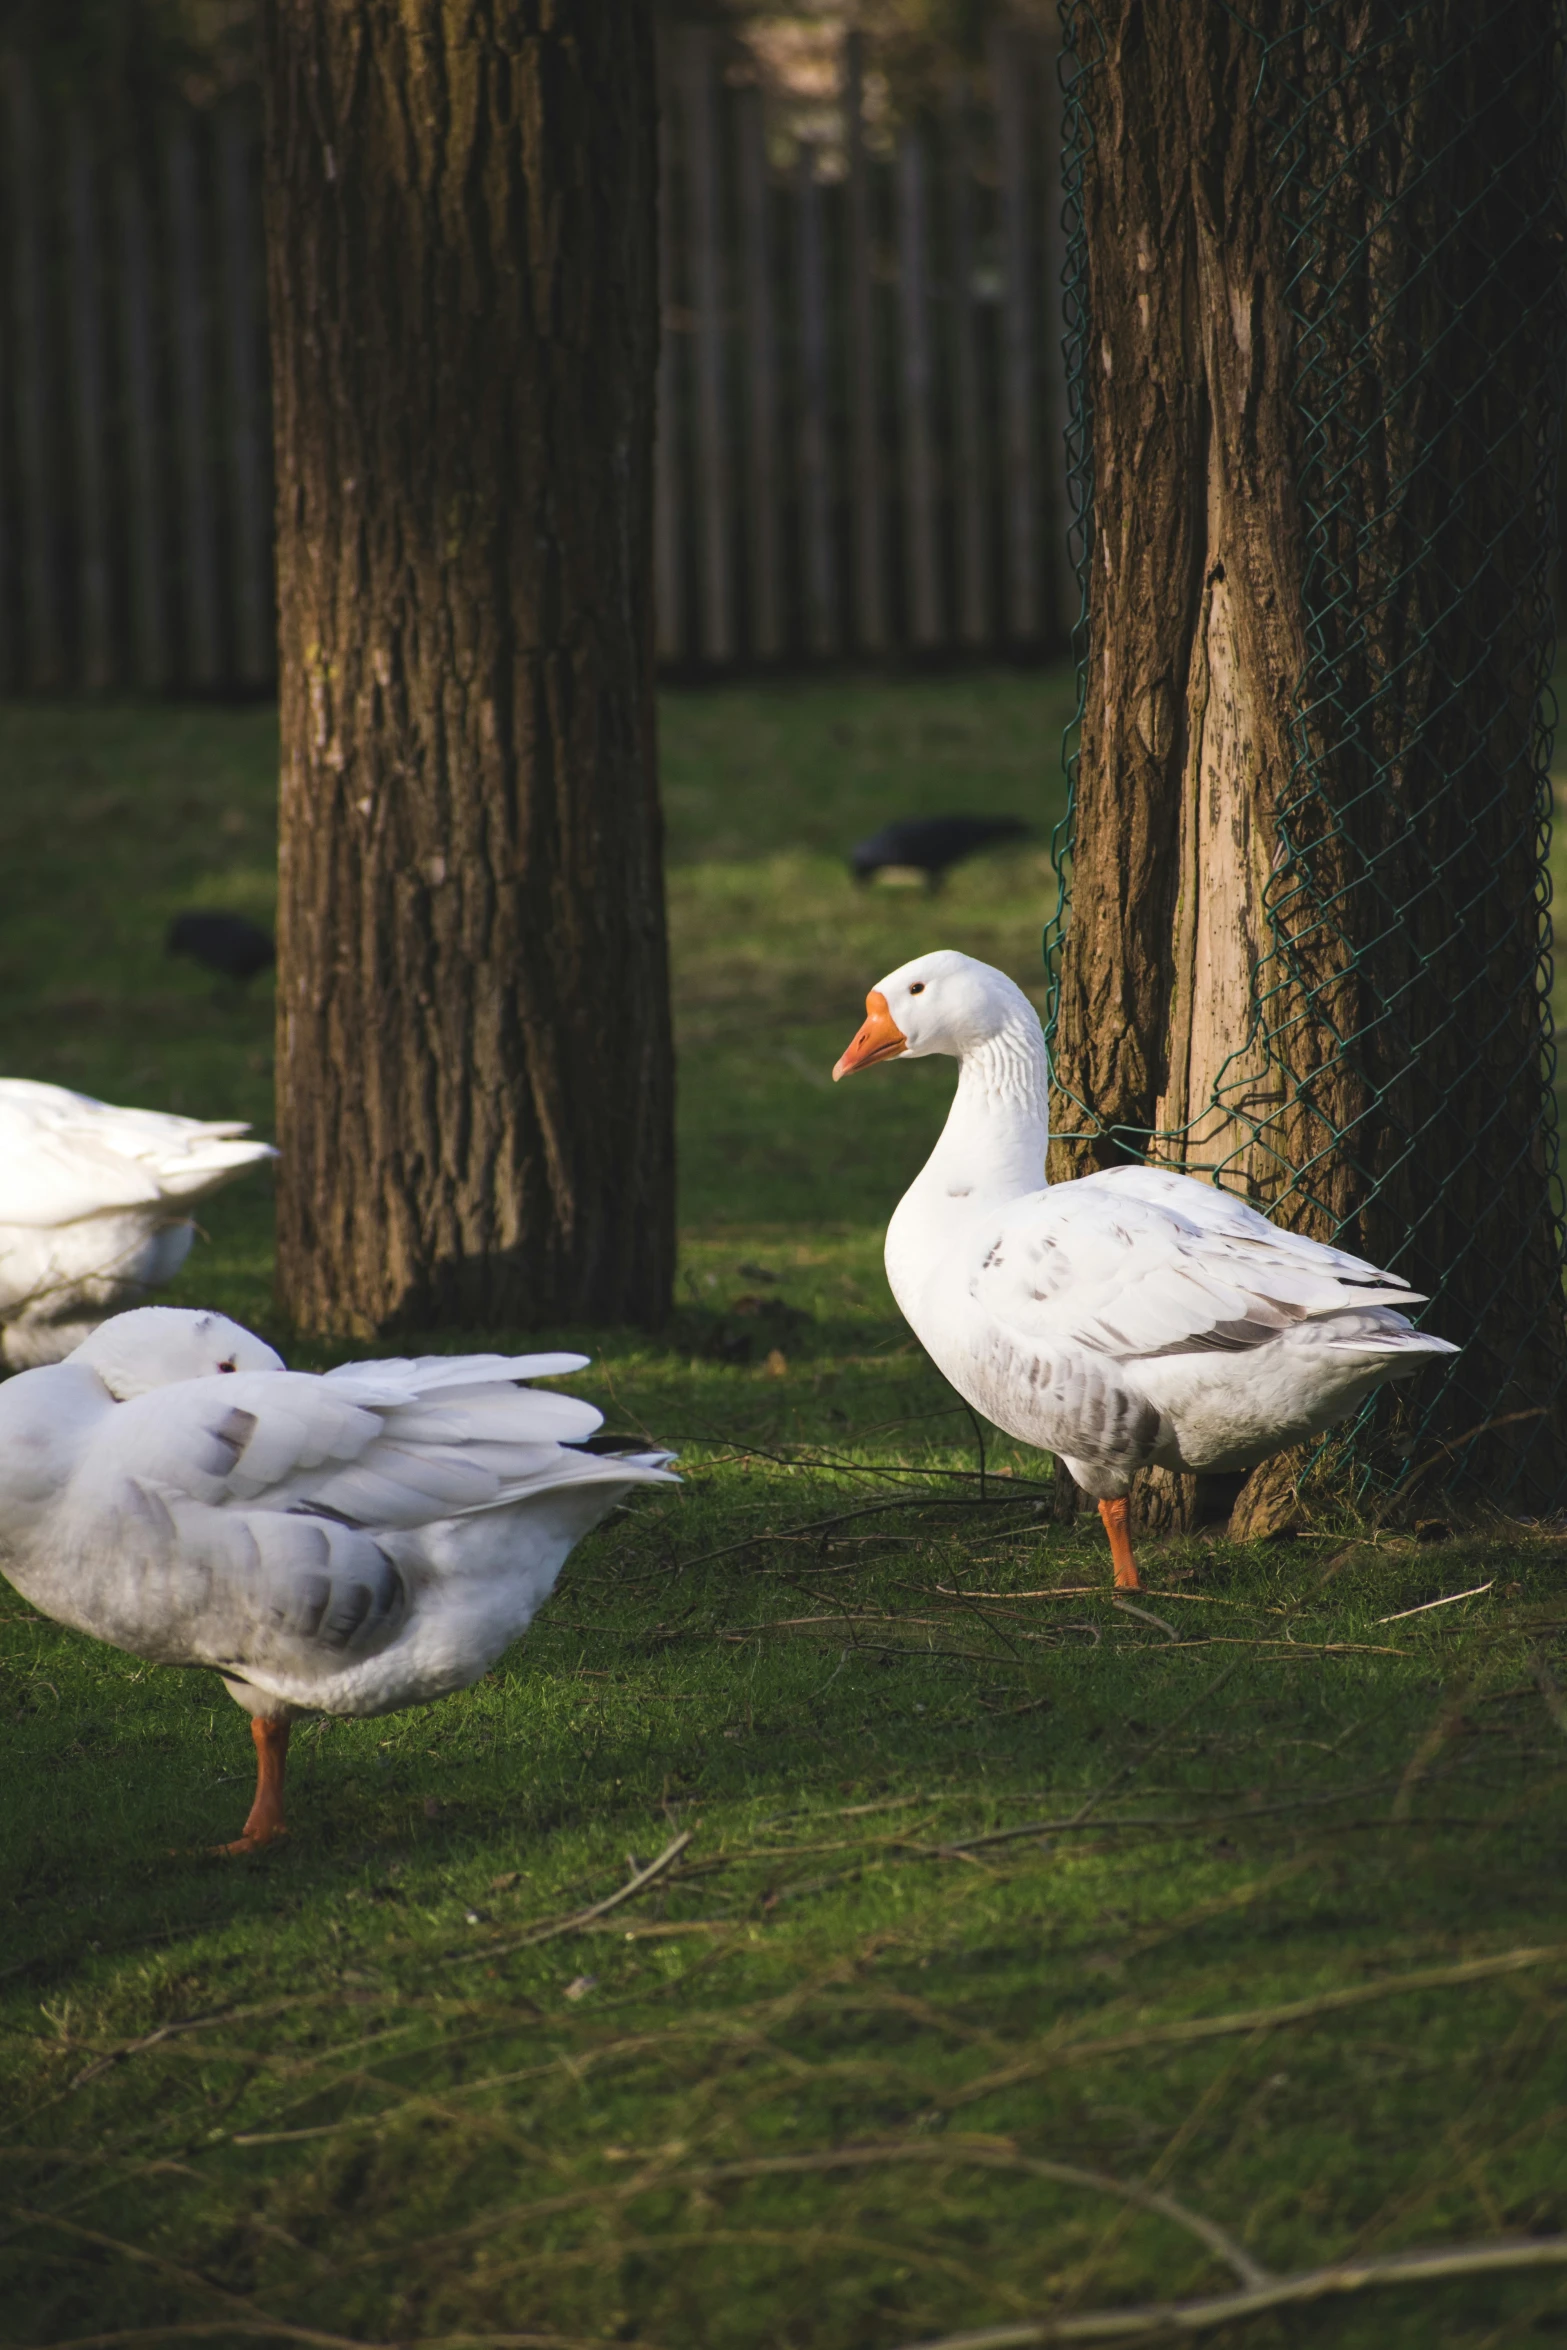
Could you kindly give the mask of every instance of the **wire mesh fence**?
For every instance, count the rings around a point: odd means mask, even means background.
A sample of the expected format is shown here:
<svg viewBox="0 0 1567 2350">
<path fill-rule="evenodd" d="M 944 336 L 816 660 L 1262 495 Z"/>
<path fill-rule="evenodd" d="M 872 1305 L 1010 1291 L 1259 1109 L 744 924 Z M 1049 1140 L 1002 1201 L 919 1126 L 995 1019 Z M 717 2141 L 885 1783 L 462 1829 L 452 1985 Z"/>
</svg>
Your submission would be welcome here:
<svg viewBox="0 0 1567 2350">
<path fill-rule="evenodd" d="M 1558 1507 L 1563 1493 L 1562 1193 L 1553 1084 L 1549 851 L 1557 456 L 1564 357 L 1561 18 L 1556 0 L 1392 7 L 1338 0 L 1228 8 L 1259 129 L 1283 323 L 1299 644 L 1285 757 L 1252 780 L 1269 848 L 1246 1002 L 1185 1099 L 1166 1081 L 1152 1113 L 1093 1098 L 1062 1022 L 1078 793 L 1056 844 L 1058 903 L 1046 936 L 1061 1141 L 1078 1166 L 1130 1155 L 1177 1165 L 1250 1196 L 1281 1223 L 1365 1252 L 1431 1295 L 1422 1317 L 1465 1352 L 1406 1396 L 1374 1398 L 1351 1428 L 1289 1465 L 1292 1482 L 1369 1502 L 1476 1486 L 1515 1512 Z M 1095 549 L 1095 401 L 1118 396 L 1096 361 L 1086 195 L 1101 159 L 1110 46 L 1126 39 L 1113 0 L 1065 0 L 1068 432 L 1079 580 L 1080 725 L 1088 708 Z M 1178 967 L 1202 887 L 1195 757 L 1188 775 L 1170 954 Z"/>
</svg>

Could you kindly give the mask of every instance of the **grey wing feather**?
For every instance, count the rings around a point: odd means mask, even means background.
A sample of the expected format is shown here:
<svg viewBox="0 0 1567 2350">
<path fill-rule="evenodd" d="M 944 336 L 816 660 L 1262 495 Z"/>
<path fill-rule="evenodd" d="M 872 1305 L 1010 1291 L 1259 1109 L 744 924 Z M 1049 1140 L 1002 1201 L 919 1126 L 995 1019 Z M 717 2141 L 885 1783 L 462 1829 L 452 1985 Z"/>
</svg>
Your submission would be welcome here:
<svg viewBox="0 0 1567 2350">
<path fill-rule="evenodd" d="M 300 1673 L 338 1671 L 345 1661 L 373 1654 L 397 1635 L 408 1612 L 409 1594 L 404 1577 L 383 1549 L 362 1530 L 303 1515 L 213 1508 L 126 1477 L 106 1502 L 101 1579 L 83 1558 L 75 1579 L 78 1621 L 101 1638 L 158 1662 L 211 1665 L 227 1671 L 270 1666 Z"/>
<path fill-rule="evenodd" d="M 602 1415 L 580 1399 L 496 1381 L 489 1373 L 464 1389 L 443 1376 L 433 1397 L 413 1371 L 397 1382 L 348 1382 L 283 1371 L 218 1375 L 155 1391 L 118 1407 L 94 1452 L 94 1474 L 115 1468 L 216 1506 L 275 1512 L 317 1512 L 373 1528 L 406 1529 L 497 1503 L 560 1477 L 574 1479 L 579 1456 L 567 1449 L 599 1428 Z"/>
</svg>

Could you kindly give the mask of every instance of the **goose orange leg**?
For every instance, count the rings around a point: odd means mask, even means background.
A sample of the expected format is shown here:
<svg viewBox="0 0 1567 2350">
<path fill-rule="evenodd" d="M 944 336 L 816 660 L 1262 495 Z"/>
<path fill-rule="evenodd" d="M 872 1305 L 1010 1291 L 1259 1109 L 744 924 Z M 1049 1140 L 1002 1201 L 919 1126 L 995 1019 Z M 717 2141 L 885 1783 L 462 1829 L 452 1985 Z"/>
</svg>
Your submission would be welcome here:
<svg viewBox="0 0 1567 2350">
<path fill-rule="evenodd" d="M 1132 1547 L 1129 1526 L 1129 1503 L 1126 1497 L 1114 1499 L 1100 1499 L 1098 1507 L 1108 1538 L 1114 1569 L 1114 1582 L 1118 1589 L 1139 1590 L 1141 1585 Z"/>
<path fill-rule="evenodd" d="M 287 1835 L 283 1814 L 283 1790 L 291 1721 L 253 1716 L 251 1730 L 257 1754 L 257 1785 L 255 1797 L 240 1839 L 215 1849 L 229 1855 L 243 1855 Z"/>
</svg>

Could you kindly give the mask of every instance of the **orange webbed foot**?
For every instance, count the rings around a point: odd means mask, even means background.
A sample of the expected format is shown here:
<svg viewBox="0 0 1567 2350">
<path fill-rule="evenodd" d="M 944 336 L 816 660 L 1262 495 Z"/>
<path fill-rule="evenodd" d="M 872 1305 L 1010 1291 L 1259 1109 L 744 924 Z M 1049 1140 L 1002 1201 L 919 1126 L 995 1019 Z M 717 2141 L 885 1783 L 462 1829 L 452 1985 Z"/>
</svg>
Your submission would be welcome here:
<svg viewBox="0 0 1567 2350">
<path fill-rule="evenodd" d="M 286 1827 L 280 1825 L 264 1833 L 252 1833 L 248 1830 L 235 1840 L 206 1848 L 213 1857 L 242 1857 L 265 1849 L 269 1846 L 287 1840 L 288 1834 Z"/>
</svg>

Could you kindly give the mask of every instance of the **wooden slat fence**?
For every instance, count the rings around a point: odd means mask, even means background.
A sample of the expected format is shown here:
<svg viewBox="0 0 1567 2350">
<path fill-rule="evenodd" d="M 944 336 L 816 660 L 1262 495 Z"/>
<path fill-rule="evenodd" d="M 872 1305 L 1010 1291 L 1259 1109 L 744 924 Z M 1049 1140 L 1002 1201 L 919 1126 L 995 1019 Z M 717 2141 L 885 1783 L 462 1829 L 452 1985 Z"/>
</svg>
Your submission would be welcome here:
<svg viewBox="0 0 1567 2350">
<path fill-rule="evenodd" d="M 5 60 L 0 100 L 0 673 L 5 690 L 233 694 L 268 692 L 275 668 L 266 335 L 260 241 L 259 156 L 254 108 L 239 102 L 217 110 L 172 109 L 159 121 L 73 112 L 45 100 L 23 61 Z"/>
<path fill-rule="evenodd" d="M 660 659 L 677 672 L 894 655 L 1039 654 L 1061 647 L 1075 611 L 1061 483 L 1059 104 L 1052 55 L 1031 35 L 1000 34 L 988 63 L 997 104 L 956 87 L 936 119 L 879 144 L 865 115 L 866 62 L 857 35 L 844 43 L 842 91 L 831 138 L 802 137 L 709 30 L 675 33 L 661 56 L 663 230 L 655 555 Z M 150 120 L 61 111 L 15 58 L 0 61 L 0 691 L 260 694 L 274 683 L 270 438 L 257 116 L 243 97 Z"/>
<path fill-rule="evenodd" d="M 1050 652 L 1064 647 L 1077 611 L 1062 460 L 1066 386 L 1061 361 L 1060 99 L 1053 52 L 1039 37 L 1011 29 L 994 35 L 985 78 L 996 99 L 954 87 L 936 121 L 903 130 L 887 153 L 865 119 L 865 59 L 858 35 L 844 42 L 838 137 L 782 139 L 758 90 L 727 80 L 722 36 L 690 27 L 670 40 L 664 85 L 664 358 L 661 378 L 659 648 L 666 665 L 703 670 L 736 662 Z"/>
</svg>

